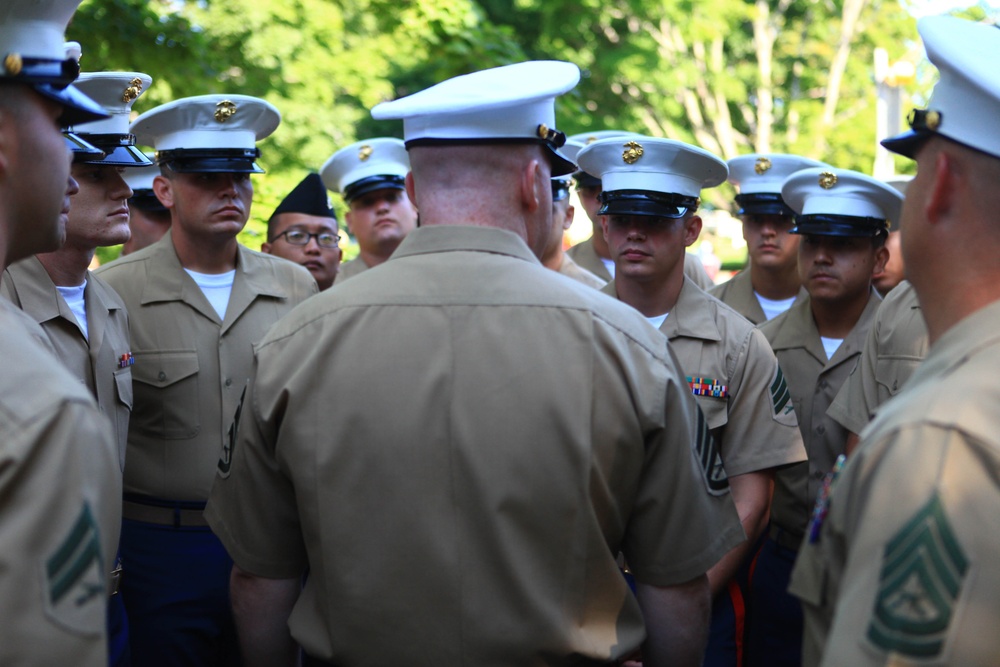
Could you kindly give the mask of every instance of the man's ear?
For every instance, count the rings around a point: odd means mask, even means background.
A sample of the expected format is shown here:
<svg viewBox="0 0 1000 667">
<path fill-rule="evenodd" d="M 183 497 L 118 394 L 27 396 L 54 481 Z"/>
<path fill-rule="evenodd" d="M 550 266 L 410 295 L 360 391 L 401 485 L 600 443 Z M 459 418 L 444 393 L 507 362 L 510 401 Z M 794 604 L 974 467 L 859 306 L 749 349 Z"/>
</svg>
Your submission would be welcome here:
<svg viewBox="0 0 1000 667">
<path fill-rule="evenodd" d="M 261 244 L 261 249 L 259 250 L 263 253 L 267 254 L 271 254 L 272 243 L 266 242 L 266 241 Z"/>
<path fill-rule="evenodd" d="M 415 211 L 417 209 L 416 205 L 415 184 L 412 173 L 412 171 L 407 173 L 404 182 L 406 195 Z"/>
<path fill-rule="evenodd" d="M 163 206 L 169 209 L 173 209 L 174 205 L 174 195 L 171 181 L 161 174 L 154 177 L 153 184 L 153 191 L 157 198 Z"/>
<path fill-rule="evenodd" d="M 563 224 L 563 229 L 568 230 L 572 225 L 574 219 L 575 213 L 575 208 L 572 204 L 568 204 L 566 209 L 565 216 Z"/>
<path fill-rule="evenodd" d="M 888 248 L 883 245 L 875 250 L 875 263 L 873 269 L 873 277 L 883 273 L 890 256 L 890 252 Z"/>
<path fill-rule="evenodd" d="M 603 237 L 605 241 L 609 241 L 608 235 L 609 223 L 609 216 L 603 215 L 598 217 L 599 223 L 601 228 Z"/>
<path fill-rule="evenodd" d="M 523 205 L 528 212 L 533 212 L 539 208 L 544 200 L 542 192 L 542 187 L 551 188 L 550 182 L 544 182 L 545 178 L 538 159 L 533 159 L 523 167 L 521 175 L 521 197 Z"/>
<path fill-rule="evenodd" d="M 959 188 L 956 158 L 945 150 L 940 150 L 935 157 L 933 164 L 934 173 L 933 178 L 924 198 L 925 218 L 929 223 L 934 224 L 940 223 L 946 219 L 954 205 L 954 197 L 959 195 Z"/>
<path fill-rule="evenodd" d="M 697 215 L 693 215 L 684 221 L 684 243 L 685 247 L 689 247 L 695 243 L 699 237 L 703 224 L 702 219 Z"/>
<path fill-rule="evenodd" d="M 16 135 L 12 133 L 16 131 L 16 124 L 14 121 L 12 112 L 10 110 L 0 107 L 0 175 L 6 175 L 10 168 L 10 156 L 12 149 L 12 143 L 15 139 Z"/>
</svg>

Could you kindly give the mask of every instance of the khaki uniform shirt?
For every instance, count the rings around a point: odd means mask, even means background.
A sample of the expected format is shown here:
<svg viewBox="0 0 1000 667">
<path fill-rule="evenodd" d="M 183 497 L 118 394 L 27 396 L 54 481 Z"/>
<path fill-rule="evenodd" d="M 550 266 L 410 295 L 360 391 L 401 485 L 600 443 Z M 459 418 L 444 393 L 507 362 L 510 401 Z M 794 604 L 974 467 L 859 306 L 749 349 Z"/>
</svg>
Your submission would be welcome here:
<svg viewBox="0 0 1000 667">
<path fill-rule="evenodd" d="M 996 562 L 1000 547 L 997 519 L 1000 510 L 1000 303 L 994 303 L 959 322 L 936 342 L 902 394 L 882 407 L 861 435 L 861 443 L 835 481 L 818 542 L 804 545 L 789 590 L 803 600 L 806 617 L 805 654 L 807 665 L 839 666 L 894 665 L 995 666 L 1000 658 L 1000 570 Z"/>
<path fill-rule="evenodd" d="M 594 248 L 592 237 L 571 247 L 566 251 L 566 255 L 573 259 L 576 263 L 605 281 L 610 281 L 612 277 Z M 711 288 L 714 284 L 704 267 L 700 259 L 694 254 L 685 252 L 684 274 L 701 288 L 706 290 Z"/>
<path fill-rule="evenodd" d="M 342 282 L 369 269 L 360 255 L 350 261 L 340 264 L 337 275 L 335 279 L 335 284 Z"/>
<path fill-rule="evenodd" d="M 859 433 L 873 416 L 877 408 L 898 393 L 926 356 L 928 348 L 928 334 L 916 293 L 909 281 L 903 281 L 887 295 L 880 306 L 859 361 L 828 411 L 828 415 L 853 433 Z"/>
<path fill-rule="evenodd" d="M 121 477 L 115 445 L 106 419 L 99 411 L 92 396 L 30 331 L 39 326 L 8 302 L 0 298 L 0 349 L 4 350 L 0 380 L 0 532 L 0 661 L 1 665 L 63 665 L 107 667 L 106 611 L 108 596 L 108 580 L 121 513 Z"/>
<path fill-rule="evenodd" d="M 239 247 L 236 273 L 226 315 L 222 321 L 193 279 L 181 267 L 169 231 L 159 242 L 108 264 L 95 271 L 120 294 L 129 311 L 132 338 L 134 403 L 129 428 L 125 491 L 167 500 L 206 501 L 217 463 L 230 436 L 229 431 L 252 368 L 252 346 L 260 340 L 271 325 L 300 302 L 318 291 L 314 279 L 304 268 L 286 260 Z"/>
<path fill-rule="evenodd" d="M 686 279 L 676 302 L 660 329 L 667 337 L 720 449 L 727 476 L 735 476 L 805 461 L 806 455 L 796 417 L 776 358 L 763 334 L 743 317 Z M 618 297 L 613 281 L 602 292 Z"/>
<path fill-rule="evenodd" d="M 811 311 L 811 301 L 808 296 L 784 313 L 762 325 L 760 329 L 768 339 L 784 373 L 798 419 L 809 461 L 777 471 L 771 515 L 772 524 L 787 532 L 794 541 L 802 537 L 825 475 L 832 470 L 838 456 L 844 452 L 847 436 L 846 430 L 825 413 L 856 363 L 881 299 L 873 290 L 867 305 L 860 318 L 831 359 L 827 360 L 823 345 Z"/>
<path fill-rule="evenodd" d="M 582 267 L 578 264 L 568 255 L 564 254 L 562 263 L 559 268 L 558 272 L 586 285 L 599 289 L 603 287 L 607 281 L 599 277 L 590 271 Z"/>
<path fill-rule="evenodd" d="M 708 290 L 710 294 L 735 310 L 753 323 L 758 325 L 768 320 L 753 289 L 749 267 L 734 275 L 730 280 L 715 286 Z M 802 299 L 807 293 L 803 287 L 793 305 Z"/>
<path fill-rule="evenodd" d="M 568 664 L 572 655 L 608 660 L 638 648 L 644 636 L 642 616 L 615 561 L 620 548 L 640 582 L 668 587 L 700 576 L 744 537 L 717 460 L 686 385 L 665 340 L 632 309 L 542 266 L 519 237 L 507 231 L 477 227 L 430 227 L 411 232 L 387 263 L 340 288 L 326 291 L 277 325 L 257 349 L 256 375 L 244 408 L 233 460 L 222 464 L 205 516 L 240 568 L 259 576 L 288 579 L 310 574 L 289 622 L 292 635 L 310 655 L 342 664 L 413 664 L 498 666 Z"/>
<path fill-rule="evenodd" d="M 119 450 L 120 470 L 124 469 L 129 417 L 132 406 L 132 367 L 122 360 L 130 351 L 128 316 L 121 298 L 101 279 L 88 272 L 84 297 L 89 335 L 85 338 L 74 314 L 59 292 L 38 258 L 30 257 L 10 266 L 0 282 L 0 292 L 42 326 L 61 360 L 78 380 L 88 387 L 111 424 Z"/>
</svg>

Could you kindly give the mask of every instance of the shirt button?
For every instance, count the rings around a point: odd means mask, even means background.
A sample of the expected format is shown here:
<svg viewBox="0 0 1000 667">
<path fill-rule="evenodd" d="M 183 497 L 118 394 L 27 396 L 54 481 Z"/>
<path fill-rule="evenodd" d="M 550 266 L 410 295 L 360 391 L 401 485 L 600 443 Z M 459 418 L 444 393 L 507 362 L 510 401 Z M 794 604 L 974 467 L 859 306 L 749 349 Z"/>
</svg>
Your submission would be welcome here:
<svg viewBox="0 0 1000 667">
<path fill-rule="evenodd" d="M 825 432 L 825 427 L 822 423 L 817 427 L 816 431 L 820 434 L 824 434 Z"/>
<path fill-rule="evenodd" d="M 228 387 L 232 385 L 232 380 L 228 378 L 227 378 L 224 383 L 226 387 Z"/>
<path fill-rule="evenodd" d="M 166 380 L 167 377 L 165 372 L 161 371 L 158 376 L 158 378 L 161 382 L 162 381 Z"/>
</svg>

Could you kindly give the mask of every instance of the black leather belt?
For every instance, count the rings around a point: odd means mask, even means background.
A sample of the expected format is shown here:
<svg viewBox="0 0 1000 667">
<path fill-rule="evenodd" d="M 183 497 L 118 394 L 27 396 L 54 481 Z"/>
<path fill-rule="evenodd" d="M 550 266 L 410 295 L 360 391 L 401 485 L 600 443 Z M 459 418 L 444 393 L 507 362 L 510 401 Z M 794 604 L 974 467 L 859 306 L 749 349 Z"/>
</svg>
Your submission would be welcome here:
<svg viewBox="0 0 1000 667">
<path fill-rule="evenodd" d="M 143 498 L 139 499 L 134 496 L 126 496 L 123 502 L 123 518 L 158 525 L 177 527 L 207 527 L 208 524 L 203 515 L 205 503 L 201 502 L 178 501 L 174 502 Z"/>
</svg>

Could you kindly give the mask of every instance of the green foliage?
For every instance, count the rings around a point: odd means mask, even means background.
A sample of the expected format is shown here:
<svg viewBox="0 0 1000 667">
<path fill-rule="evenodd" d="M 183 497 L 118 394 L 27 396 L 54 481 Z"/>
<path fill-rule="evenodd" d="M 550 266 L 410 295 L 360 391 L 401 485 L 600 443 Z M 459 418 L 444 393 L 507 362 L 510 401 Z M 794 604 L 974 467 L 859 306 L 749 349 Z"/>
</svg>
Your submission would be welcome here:
<svg viewBox="0 0 1000 667">
<path fill-rule="evenodd" d="M 561 129 L 569 133 L 614 127 L 693 142 L 724 157 L 763 149 L 804 154 L 847 168 L 870 171 L 875 150 L 875 89 L 872 73 L 874 48 L 885 48 L 892 59 L 921 57 L 915 24 L 896 0 L 865 0 L 848 42 L 842 81 L 834 92 L 830 85 L 849 0 L 387 0 L 260 0 L 236 3 L 211 0 L 84 0 L 67 34 L 84 45 L 84 70 L 137 70 L 149 73 L 155 82 L 135 106 L 138 112 L 178 97 L 217 91 L 261 96 L 280 108 L 284 119 L 276 133 L 261 144 L 267 175 L 254 178 L 256 192 L 251 221 L 241 240 L 258 248 L 271 210 L 308 171 L 316 171 L 337 148 L 367 136 L 401 136 L 400 123 L 372 120 L 368 110 L 380 101 L 407 95 L 453 75 L 527 59 L 562 59 L 577 63 L 583 72 L 580 86 L 557 102 Z M 709 205 L 729 207 L 733 192 L 727 186 L 705 194 Z M 965 12 L 970 19 L 990 18 L 992 10 L 983 2 Z M 919 77 L 912 90 L 915 101 L 926 95 L 932 77 Z M 837 103 L 825 108 L 835 92 Z"/>
</svg>

